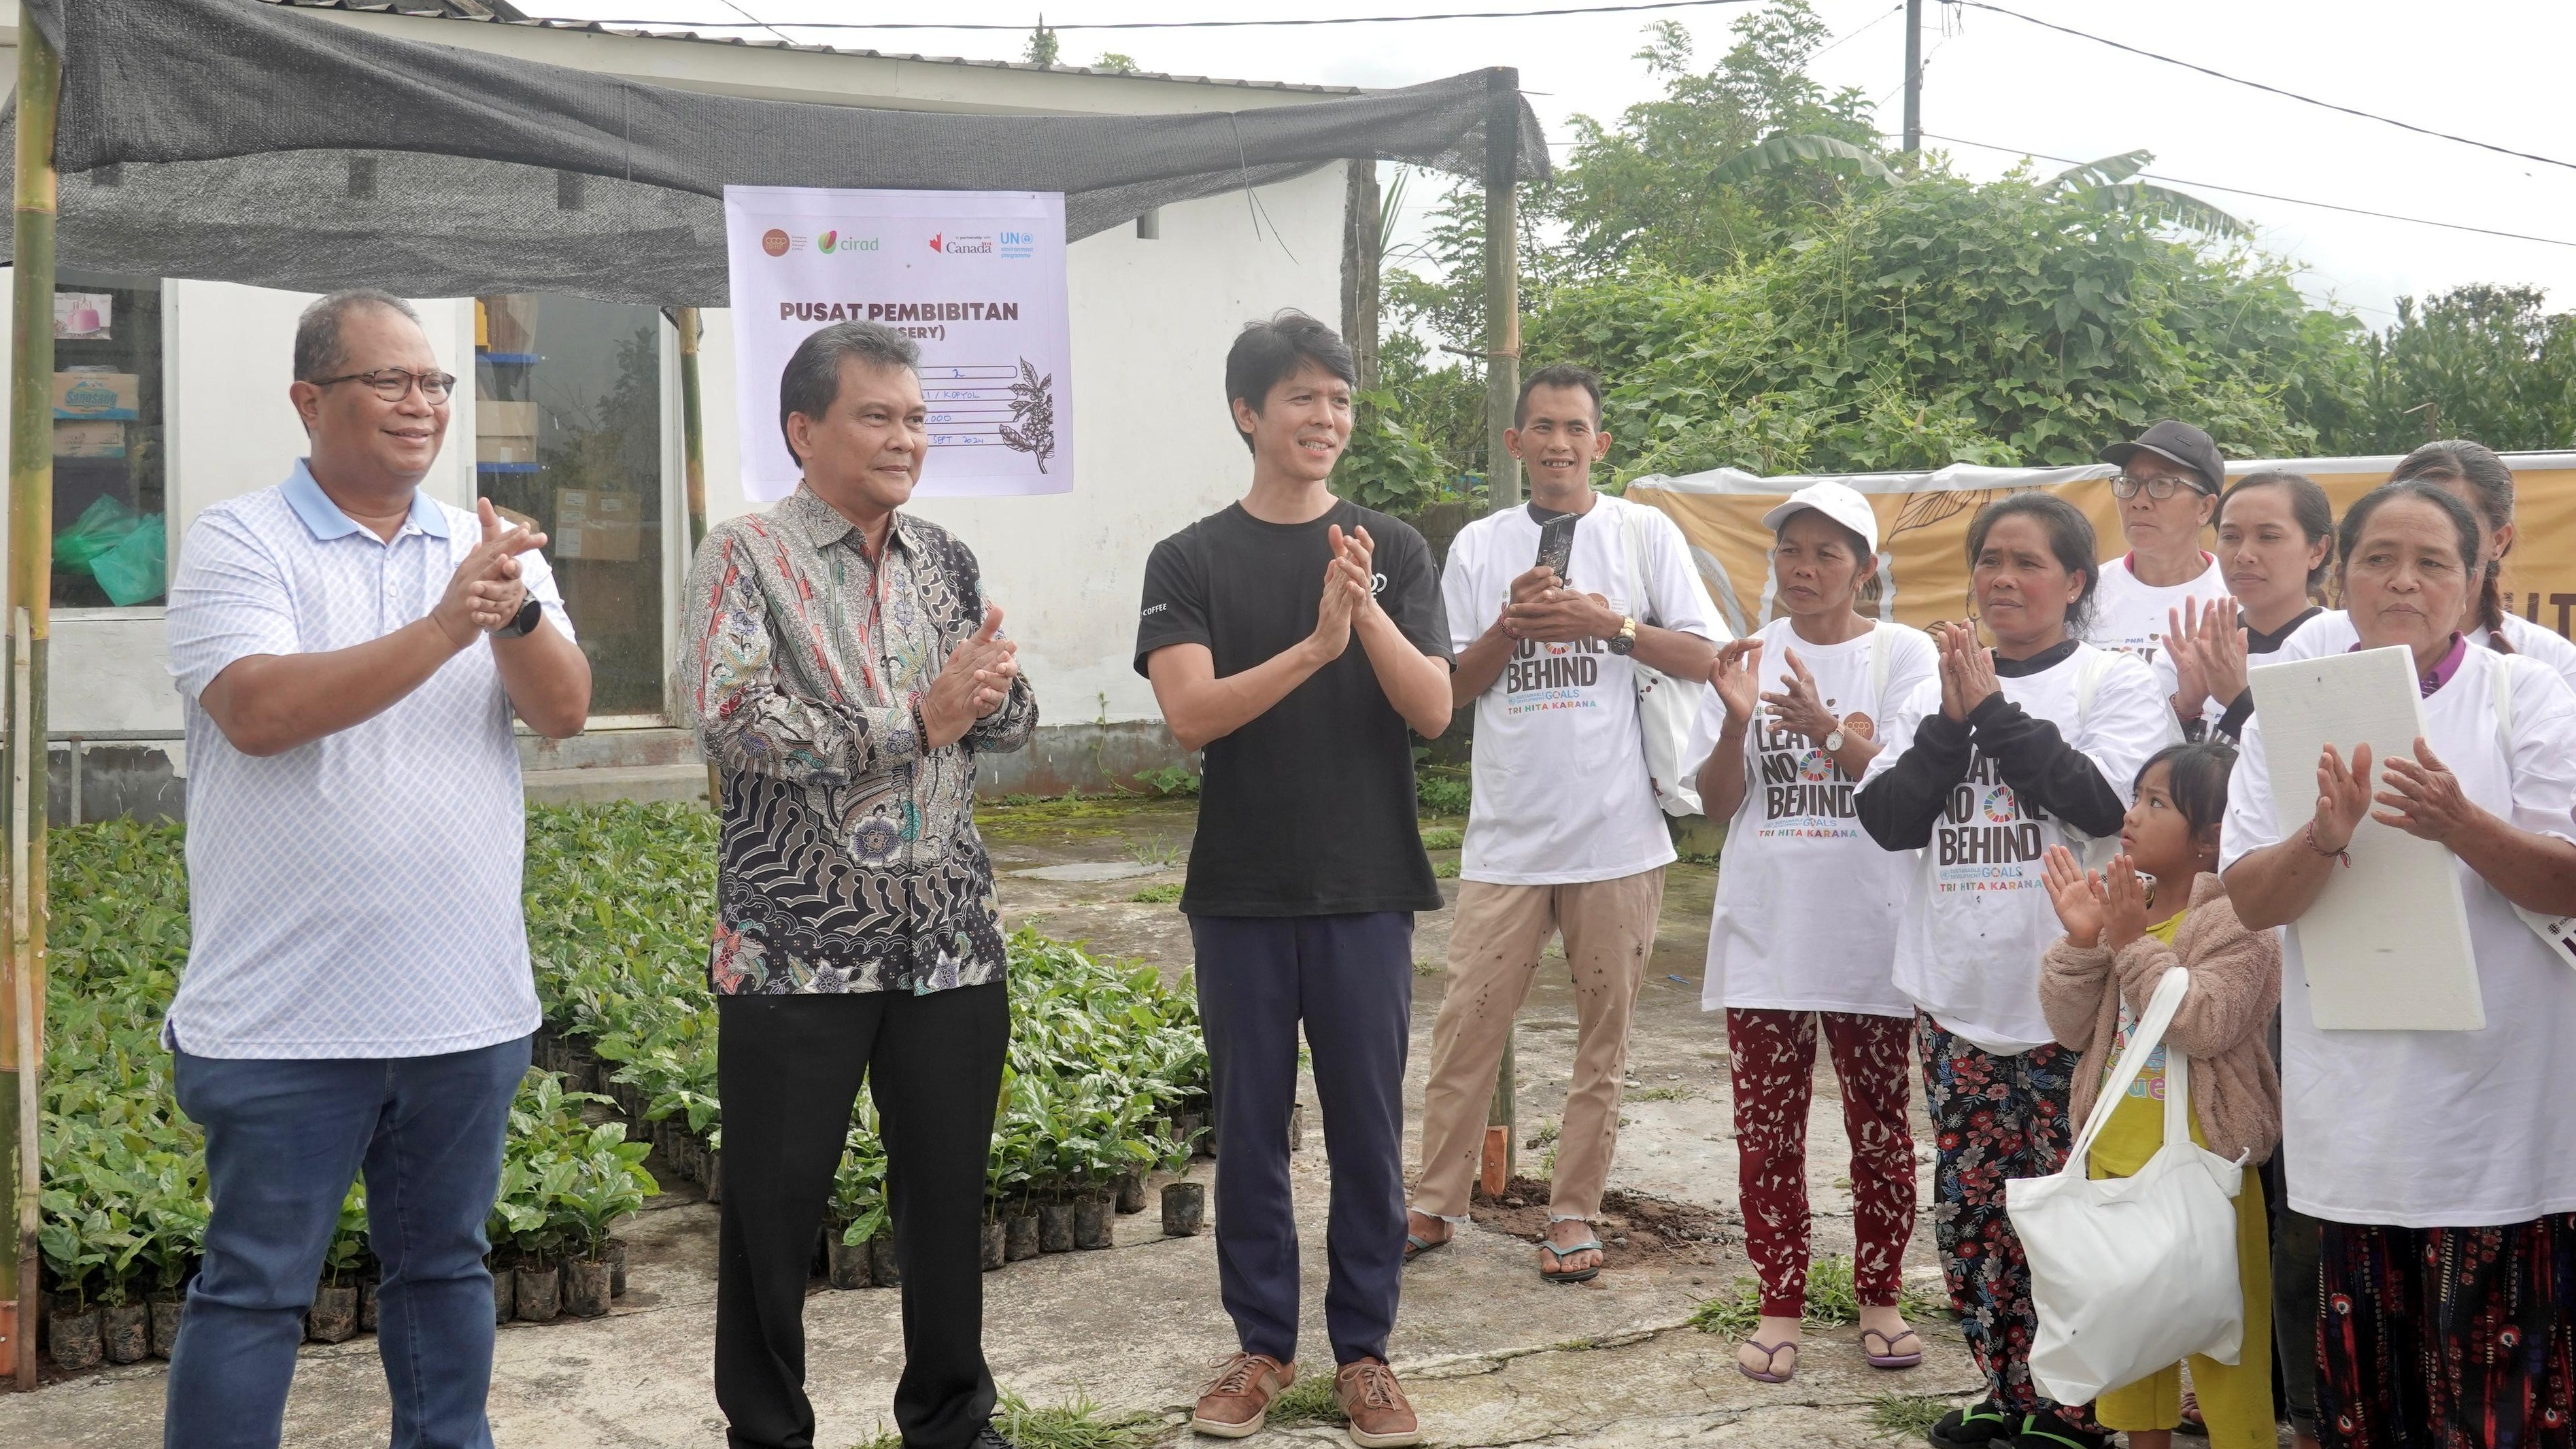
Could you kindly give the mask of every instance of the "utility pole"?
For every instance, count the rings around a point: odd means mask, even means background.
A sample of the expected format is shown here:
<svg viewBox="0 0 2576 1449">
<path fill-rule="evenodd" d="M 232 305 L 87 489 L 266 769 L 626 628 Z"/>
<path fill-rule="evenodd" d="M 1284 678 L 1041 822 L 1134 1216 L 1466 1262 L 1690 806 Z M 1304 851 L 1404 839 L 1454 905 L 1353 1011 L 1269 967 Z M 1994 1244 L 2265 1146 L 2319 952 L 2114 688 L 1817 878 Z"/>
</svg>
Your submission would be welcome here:
<svg viewBox="0 0 2576 1449">
<path fill-rule="evenodd" d="M 1902 150 L 1910 157 L 1919 155 L 1922 137 L 1921 114 L 1922 59 L 1921 28 L 1923 0 L 1906 0 L 1905 71 L 1903 89 L 1903 119 Z"/>
</svg>

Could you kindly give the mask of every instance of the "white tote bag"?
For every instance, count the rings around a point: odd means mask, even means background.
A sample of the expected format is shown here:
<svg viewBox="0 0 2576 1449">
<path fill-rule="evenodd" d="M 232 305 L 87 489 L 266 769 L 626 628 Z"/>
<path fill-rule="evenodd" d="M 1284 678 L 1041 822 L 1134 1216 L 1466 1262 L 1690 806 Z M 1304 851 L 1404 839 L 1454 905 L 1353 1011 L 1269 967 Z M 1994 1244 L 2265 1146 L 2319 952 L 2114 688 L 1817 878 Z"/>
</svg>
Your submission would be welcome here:
<svg viewBox="0 0 2576 1449">
<path fill-rule="evenodd" d="M 1674 679 L 1632 658 L 1637 708 L 1650 783 L 1661 808 L 1670 816 L 1690 816 L 1704 813 L 1694 771 L 1699 761 L 1690 757 L 1693 734 L 1707 682 L 1699 679 Z M 1622 500 L 1616 506 L 1631 575 L 1631 609 L 1642 624 L 1664 627 L 1652 597 L 1654 574 L 1648 554 L 1644 524 L 1632 515 L 1645 509 Z"/>
<path fill-rule="evenodd" d="M 2058 1174 L 2007 1182 L 2007 1209 L 2029 1262 L 2038 1323 L 2028 1362 L 2037 1387 L 2060 1403 L 2081 1404 L 2198 1354 L 2231 1365 L 2238 1362 L 2244 1327 L 2233 1199 L 2241 1187 L 2242 1168 L 2190 1140 L 2187 1061 L 2181 1052 L 2167 1052 L 2163 1146 L 2134 1177 L 2091 1180 L 2085 1175 L 2089 1151 L 2170 1025 L 2189 984 L 2186 970 L 2169 969 Z"/>
</svg>

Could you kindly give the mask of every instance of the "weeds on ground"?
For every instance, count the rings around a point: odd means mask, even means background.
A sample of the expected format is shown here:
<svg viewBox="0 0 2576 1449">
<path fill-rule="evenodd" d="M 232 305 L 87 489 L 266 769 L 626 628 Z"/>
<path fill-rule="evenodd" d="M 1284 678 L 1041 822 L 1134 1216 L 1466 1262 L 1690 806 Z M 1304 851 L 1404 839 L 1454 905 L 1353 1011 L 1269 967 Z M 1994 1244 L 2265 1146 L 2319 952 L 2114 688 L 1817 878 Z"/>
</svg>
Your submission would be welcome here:
<svg viewBox="0 0 2576 1449">
<path fill-rule="evenodd" d="M 1810 1269 L 1803 1322 L 1807 1328 L 1837 1328 L 1858 1323 L 1861 1306 L 1857 1299 L 1852 1259 L 1845 1255 L 1833 1255 L 1815 1260 Z M 1739 1277 L 1732 1291 L 1705 1300 L 1687 1321 L 1704 1332 L 1734 1335 L 1752 1332 L 1760 1316 L 1760 1291 L 1754 1279 Z M 1910 1321 L 1938 1321 L 1951 1315 L 1947 1297 L 1924 1294 L 1909 1285 L 1900 1291 L 1899 1311 Z"/>
<path fill-rule="evenodd" d="M 1301 1379 L 1274 1399 L 1268 1412 L 1267 1423 L 1273 1427 L 1292 1427 L 1304 1425 L 1339 1425 L 1345 1421 L 1334 1391 L 1334 1381 L 1328 1376 L 1312 1375 Z"/>
<path fill-rule="evenodd" d="M 993 1418 L 993 1428 L 1019 1449 L 1140 1449 L 1154 1437 L 1146 1426 L 1159 1427 L 1159 1420 L 1153 1414 L 1138 1412 L 1112 1416 L 1081 1394 L 1069 1402 L 1035 1407 L 1013 1391 L 1002 1391 Z"/>
<path fill-rule="evenodd" d="M 1878 1397 L 1871 1406 L 1867 1421 L 1873 1427 L 1893 1437 L 1920 1439 L 1947 1414 L 1953 1405 L 1935 1396 L 1892 1394 Z"/>
<path fill-rule="evenodd" d="M 1557 1141 L 1561 1130 L 1560 1122 L 1553 1118 L 1543 1120 L 1533 1134 L 1526 1139 L 1524 1146 L 1533 1150 L 1549 1146 Z"/>
<path fill-rule="evenodd" d="M 1155 839 L 1141 839 L 1130 842 L 1130 853 L 1138 863 L 1164 869 L 1168 869 L 1185 860 L 1188 852 L 1188 841 L 1177 842 Z"/>
<path fill-rule="evenodd" d="M 1434 861 L 1433 872 L 1436 879 L 1454 879 L 1460 876 L 1460 862 L 1453 860 Z"/>
<path fill-rule="evenodd" d="M 1689 1099 L 1697 1095 L 1693 1089 L 1682 1086 L 1663 1085 L 1624 1094 L 1625 1100 L 1635 1102 L 1676 1101 Z"/>
<path fill-rule="evenodd" d="M 1413 973 L 1417 976 L 1435 976 L 1443 974 L 1445 970 L 1445 963 L 1428 960 L 1416 960 L 1413 964 Z"/>
<path fill-rule="evenodd" d="M 1175 903 L 1181 898 L 1184 888 L 1181 883 L 1165 883 L 1146 887 L 1132 894 L 1128 899 L 1131 903 L 1152 904 L 1166 904 Z"/>
<path fill-rule="evenodd" d="M 1441 851 L 1463 848 L 1463 830 L 1451 827 L 1436 827 L 1421 831 L 1422 846 L 1427 851 Z"/>
<path fill-rule="evenodd" d="M 850 1449 L 902 1449 L 902 1440 L 899 1431 L 888 1428 L 880 1419 L 875 1432 L 871 1436 L 852 1445 Z"/>
<path fill-rule="evenodd" d="M 1175 764 L 1137 772 L 1136 779 L 1160 796 L 1196 796 L 1200 791 L 1200 777 L 1184 765 Z"/>
</svg>

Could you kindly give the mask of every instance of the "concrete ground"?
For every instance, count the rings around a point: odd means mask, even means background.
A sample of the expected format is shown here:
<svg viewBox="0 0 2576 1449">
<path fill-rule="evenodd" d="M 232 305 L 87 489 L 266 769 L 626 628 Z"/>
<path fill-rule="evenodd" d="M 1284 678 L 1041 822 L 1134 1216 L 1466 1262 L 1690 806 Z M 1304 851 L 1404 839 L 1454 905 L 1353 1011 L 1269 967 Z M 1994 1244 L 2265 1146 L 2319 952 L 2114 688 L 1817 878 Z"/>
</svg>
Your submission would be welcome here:
<svg viewBox="0 0 2576 1449">
<path fill-rule="evenodd" d="M 1920 1322 L 1931 1349 L 1922 1368 L 1895 1375 L 1868 1369 L 1849 1328 L 1813 1334 L 1792 1385 L 1758 1386 L 1733 1370 L 1734 1340 L 1685 1326 L 1694 1306 L 1744 1279 L 1722 1021 L 1699 1011 L 1698 985 L 1714 871 L 1683 863 L 1671 874 L 1656 956 L 1640 999 L 1614 1189 L 1704 1210 L 1723 1240 L 1661 1253 L 1640 1250 L 1585 1287 L 1543 1284 L 1530 1246 L 1481 1225 L 1410 1269 L 1393 1355 L 1434 1444 L 1608 1446 L 1653 1444 L 1866 1446 L 1922 1442 L 1898 1424 L 1924 1400 L 1958 1401 L 1979 1386 L 1953 1326 Z M 496 1441 L 507 1449 L 722 1445 L 723 1427 L 710 1387 L 715 1211 L 683 1189 L 630 1226 L 632 1289 L 607 1319 L 510 1326 L 499 1335 L 491 1408 Z M 1233 1342 L 1218 1299 L 1211 1237 L 1163 1238 L 1153 1213 L 1118 1220 L 1116 1249 L 1027 1260 L 985 1278 L 989 1352 L 997 1381 L 1037 1405 L 1085 1399 L 1113 1414 L 1152 1415 L 1170 1440 L 1207 1369 Z M 989 811 L 987 828 L 1012 922 L 1155 962 L 1175 977 L 1190 959 L 1186 924 L 1171 905 L 1130 899 L 1178 883 L 1193 815 L 1185 804 L 1050 803 Z M 808 1303 L 809 1373 L 825 1449 L 861 1444 L 887 1428 L 901 1345 L 896 1293 L 817 1291 Z M 159 1442 L 163 1375 L 158 1365 L 135 1365 L 0 1399 L 0 1443 L 30 1449 L 120 1449 Z M 372 1338 L 307 1347 L 289 1406 L 286 1443 L 302 1446 L 382 1445 L 389 1420 Z M 1518 1034 L 1521 1132 L 1540 1136 L 1561 1108 L 1574 1039 L 1572 994 L 1562 974 L 1543 972 Z M 1820 1254 L 1851 1251 L 1847 1148 L 1830 1068 L 1819 1073 L 1808 1159 Z M 1329 1360 L 1320 1318 L 1327 1169 L 1313 1128 L 1294 1172 L 1309 1292 L 1305 1337 L 1312 1373 Z M 1420 918 L 1410 1096 L 1417 1117 L 1452 912 Z M 1937 1294 L 1928 1223 L 1909 1253 L 1909 1280 Z M 1326 1425 L 1269 1429 L 1254 1446 L 1342 1437 Z M 1536 1174 L 1541 1152 L 1525 1150 L 1521 1170 Z"/>
</svg>

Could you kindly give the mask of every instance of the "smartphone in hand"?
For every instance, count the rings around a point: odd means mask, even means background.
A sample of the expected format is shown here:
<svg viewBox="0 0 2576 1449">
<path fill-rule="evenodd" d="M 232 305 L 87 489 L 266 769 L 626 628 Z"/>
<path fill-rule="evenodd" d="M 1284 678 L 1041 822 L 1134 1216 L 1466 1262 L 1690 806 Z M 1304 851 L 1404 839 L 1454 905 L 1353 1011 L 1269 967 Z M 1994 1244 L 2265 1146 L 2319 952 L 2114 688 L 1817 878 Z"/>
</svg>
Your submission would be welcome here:
<svg viewBox="0 0 2576 1449">
<path fill-rule="evenodd" d="M 1575 528 L 1581 515 L 1563 514 L 1551 518 L 1542 524 L 1539 544 L 1534 565 L 1552 568 L 1560 587 L 1569 586 L 1569 568 Z"/>
</svg>

